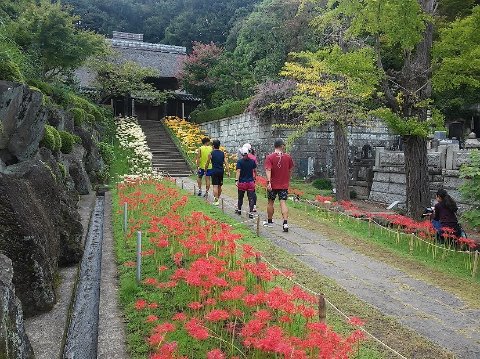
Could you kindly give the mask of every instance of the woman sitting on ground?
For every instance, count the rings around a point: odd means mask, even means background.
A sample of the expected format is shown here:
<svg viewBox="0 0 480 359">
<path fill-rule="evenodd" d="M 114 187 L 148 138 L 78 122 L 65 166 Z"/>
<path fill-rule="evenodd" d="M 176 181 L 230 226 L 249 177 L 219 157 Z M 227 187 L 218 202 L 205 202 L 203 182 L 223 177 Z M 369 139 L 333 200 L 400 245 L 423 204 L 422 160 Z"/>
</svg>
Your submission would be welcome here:
<svg viewBox="0 0 480 359">
<path fill-rule="evenodd" d="M 449 228 L 453 229 L 453 233 L 456 237 L 460 237 L 463 235 L 463 231 L 461 227 L 458 222 L 456 214 L 458 210 L 458 207 L 454 199 L 443 189 L 439 189 L 436 194 L 437 203 L 434 208 L 434 212 L 433 223 L 437 231 L 440 236 L 445 232 L 444 228 Z"/>
</svg>

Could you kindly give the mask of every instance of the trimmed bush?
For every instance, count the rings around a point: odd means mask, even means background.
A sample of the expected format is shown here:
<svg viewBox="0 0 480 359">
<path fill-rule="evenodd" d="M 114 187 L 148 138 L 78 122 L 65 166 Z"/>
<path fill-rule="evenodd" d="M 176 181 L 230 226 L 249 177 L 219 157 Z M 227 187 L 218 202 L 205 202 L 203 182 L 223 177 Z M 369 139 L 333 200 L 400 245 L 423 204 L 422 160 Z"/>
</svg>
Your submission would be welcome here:
<svg viewBox="0 0 480 359">
<path fill-rule="evenodd" d="M 202 123 L 221 119 L 241 114 L 245 111 L 248 106 L 250 102 L 249 98 L 241 100 L 227 103 L 224 105 L 212 109 L 201 111 L 193 111 L 190 116 L 192 122 L 198 123 Z"/>
<path fill-rule="evenodd" d="M 317 179 L 312 182 L 312 186 L 320 190 L 332 190 L 333 188 L 332 184 L 330 179 L 326 179 L 321 178 Z"/>
<path fill-rule="evenodd" d="M 61 138 L 61 152 L 65 154 L 68 154 L 72 152 L 75 141 L 74 135 L 66 131 L 59 131 L 59 134 Z"/>
<path fill-rule="evenodd" d="M 75 107 L 69 110 L 73 117 L 75 126 L 80 126 L 85 122 L 86 118 L 86 113 L 83 109 Z"/>
<path fill-rule="evenodd" d="M 60 135 L 58 131 L 55 127 L 49 125 L 45 125 L 44 135 L 39 145 L 45 147 L 55 152 L 59 151 L 62 145 L 62 141 Z"/>
</svg>

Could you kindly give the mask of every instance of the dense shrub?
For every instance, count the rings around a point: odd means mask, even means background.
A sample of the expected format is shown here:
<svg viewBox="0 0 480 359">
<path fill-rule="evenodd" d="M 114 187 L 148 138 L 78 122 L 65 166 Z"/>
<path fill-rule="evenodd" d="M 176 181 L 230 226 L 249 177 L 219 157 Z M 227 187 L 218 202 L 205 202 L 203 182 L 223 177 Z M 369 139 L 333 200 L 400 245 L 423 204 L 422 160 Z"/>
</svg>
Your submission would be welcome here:
<svg viewBox="0 0 480 359">
<path fill-rule="evenodd" d="M 75 139 L 74 135 L 66 131 L 59 131 L 59 134 L 61 138 L 61 152 L 65 154 L 71 153 L 73 149 L 73 145 L 75 144 Z"/>
<path fill-rule="evenodd" d="M 245 99 L 243 100 L 235 101 L 227 103 L 224 105 L 212 109 L 201 111 L 193 111 L 190 116 L 192 122 L 200 123 L 217 120 L 241 114 L 245 111 L 249 104 L 250 99 Z"/>
<path fill-rule="evenodd" d="M 460 173 L 461 173 L 461 177 L 465 179 L 465 181 L 460 190 L 464 199 L 473 204 L 473 207 L 463 215 L 463 218 L 471 225 L 475 227 L 480 227 L 480 151 L 476 150 L 471 152 L 469 163 L 462 166 Z"/>
<path fill-rule="evenodd" d="M 73 117 L 75 126 L 80 126 L 85 122 L 86 118 L 86 114 L 84 110 L 83 109 L 74 107 L 69 110 Z"/>
<path fill-rule="evenodd" d="M 109 166 L 113 163 L 115 155 L 114 152 L 114 146 L 111 145 L 105 142 L 101 142 L 100 141 L 99 146 L 100 153 L 104 162 L 107 166 Z"/>
<path fill-rule="evenodd" d="M 87 123 L 91 124 L 95 123 L 95 116 L 89 113 L 86 114 L 86 119 Z"/>
<path fill-rule="evenodd" d="M 332 184 L 330 179 L 318 178 L 320 179 L 317 179 L 312 182 L 312 186 L 318 189 L 323 190 L 332 190 L 333 188 Z"/>
<path fill-rule="evenodd" d="M 42 141 L 41 139 L 40 145 L 49 149 L 55 152 L 56 152 L 60 150 L 62 146 L 62 141 L 60 135 L 58 131 L 55 127 L 49 125 L 45 125 L 44 135 Z"/>
<path fill-rule="evenodd" d="M 23 76 L 19 67 L 17 64 L 0 56 L 0 79 L 3 80 L 15 82 L 23 82 L 24 80 Z"/>
</svg>

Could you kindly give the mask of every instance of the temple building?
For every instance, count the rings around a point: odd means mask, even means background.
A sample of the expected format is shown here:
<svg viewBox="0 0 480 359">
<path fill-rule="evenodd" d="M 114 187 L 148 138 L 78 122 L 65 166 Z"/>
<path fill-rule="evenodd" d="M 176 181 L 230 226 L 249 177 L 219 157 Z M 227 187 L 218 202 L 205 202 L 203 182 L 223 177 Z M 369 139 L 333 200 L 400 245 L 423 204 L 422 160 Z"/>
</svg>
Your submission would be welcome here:
<svg viewBox="0 0 480 359">
<path fill-rule="evenodd" d="M 201 102 L 202 100 L 181 90 L 178 75 L 183 59 L 187 56 L 185 47 L 143 42 L 143 34 L 138 34 L 119 32 L 114 31 L 112 39 L 107 39 L 112 48 L 118 53 L 119 61 L 132 61 L 143 67 L 154 69 L 158 76 L 145 79 L 159 90 L 171 91 L 172 95 L 165 104 L 157 106 L 145 98 L 140 98 L 133 93 L 126 97 L 102 99 L 103 103 L 110 103 L 113 108 L 115 115 L 133 115 L 141 119 L 158 120 L 166 116 L 177 116 L 185 119 Z M 81 68 L 75 73 L 81 90 L 89 92 L 95 91 L 95 73 L 86 68 Z"/>
</svg>

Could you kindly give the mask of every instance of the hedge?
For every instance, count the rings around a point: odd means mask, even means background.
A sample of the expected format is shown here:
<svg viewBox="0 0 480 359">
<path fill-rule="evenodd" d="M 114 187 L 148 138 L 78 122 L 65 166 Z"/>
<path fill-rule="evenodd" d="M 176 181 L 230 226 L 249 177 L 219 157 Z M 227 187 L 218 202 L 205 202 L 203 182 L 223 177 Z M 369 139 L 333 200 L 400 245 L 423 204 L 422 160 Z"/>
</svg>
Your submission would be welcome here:
<svg viewBox="0 0 480 359">
<path fill-rule="evenodd" d="M 245 111 L 248 106 L 250 102 L 250 98 L 241 100 L 227 103 L 221 106 L 212 109 L 201 111 L 196 110 L 192 112 L 190 116 L 192 122 L 197 123 L 202 123 L 221 119 L 241 114 Z"/>
</svg>

